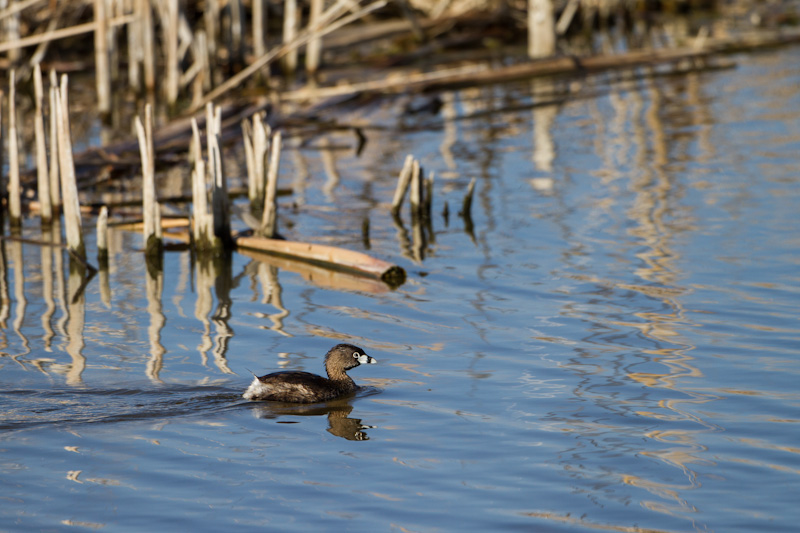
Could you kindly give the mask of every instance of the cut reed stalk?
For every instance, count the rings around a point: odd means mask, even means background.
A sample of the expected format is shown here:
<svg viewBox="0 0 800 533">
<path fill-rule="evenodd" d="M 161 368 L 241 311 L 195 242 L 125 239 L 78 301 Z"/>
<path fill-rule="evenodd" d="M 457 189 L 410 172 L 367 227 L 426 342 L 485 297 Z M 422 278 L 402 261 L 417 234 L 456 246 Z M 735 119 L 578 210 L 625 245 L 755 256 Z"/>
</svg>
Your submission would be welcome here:
<svg viewBox="0 0 800 533">
<path fill-rule="evenodd" d="M 60 177 L 63 201 L 63 206 L 67 244 L 68 249 L 77 257 L 85 261 L 86 256 L 81 227 L 81 216 L 71 140 L 68 100 L 68 78 L 65 73 L 61 78 L 60 88 L 56 88 L 56 99 L 57 103 L 56 110 L 58 125 L 58 142 Z"/>
<path fill-rule="evenodd" d="M 217 39 L 219 34 L 218 27 L 221 7 L 220 0 L 207 0 L 205 9 L 203 15 L 207 45 L 207 53 L 210 58 L 215 58 L 217 55 Z M 215 68 L 215 61 L 209 62 L 209 88 L 216 80 L 217 71 Z M 200 102 L 193 107 L 193 109 L 201 109 L 206 102 Z"/>
<path fill-rule="evenodd" d="M 94 0 L 94 15 L 95 25 L 94 40 L 95 62 L 95 76 L 98 100 L 98 110 L 102 116 L 106 116 L 110 113 L 111 107 L 111 85 L 110 62 L 109 41 L 108 34 L 109 30 L 106 9 L 106 0 Z"/>
<path fill-rule="evenodd" d="M 412 220 L 415 220 L 419 218 L 421 212 L 422 196 L 422 170 L 418 160 L 414 159 L 412 166 L 410 185 L 409 199 L 410 203 Z"/>
<path fill-rule="evenodd" d="M 298 15 L 297 0 L 284 0 L 283 38 L 283 43 L 285 47 L 291 42 L 295 41 L 298 27 Z M 287 50 L 282 62 L 283 64 L 284 73 L 291 76 L 295 73 L 297 67 L 298 57 L 297 47 Z"/>
<path fill-rule="evenodd" d="M 128 64 L 128 85 L 130 89 L 136 93 L 140 92 L 142 87 L 142 63 L 143 59 L 142 38 L 143 23 L 141 9 L 142 4 L 141 0 L 128 0 L 132 5 L 133 12 L 136 17 L 128 26 L 126 34 L 127 38 Z"/>
<path fill-rule="evenodd" d="M 57 90 L 58 86 L 57 77 L 55 71 L 51 70 L 50 75 L 49 102 L 49 128 L 50 150 L 49 181 L 50 179 L 50 201 L 54 215 L 58 214 L 62 207 L 60 187 L 60 158 L 58 146 L 59 132 L 57 113 L 58 103 L 58 94 Z"/>
<path fill-rule="evenodd" d="M 155 88 L 155 34 L 152 7 L 149 0 L 136 0 L 139 7 L 139 14 L 141 18 L 141 32 L 142 62 L 143 74 L 145 89 L 149 92 L 153 92 Z"/>
<path fill-rule="evenodd" d="M 398 180 L 397 188 L 396 188 L 392 202 L 391 212 L 394 216 L 398 216 L 408 188 L 411 178 L 414 160 L 415 160 L 413 156 L 409 154 L 406 158 Z"/>
<path fill-rule="evenodd" d="M 143 219 L 144 223 L 143 238 L 146 256 L 158 256 L 163 250 L 162 235 L 159 206 L 157 199 L 155 183 L 155 170 L 153 136 L 153 120 L 151 107 L 148 103 L 145 107 L 145 120 L 144 125 L 138 115 L 135 121 L 142 163 L 143 201 Z"/>
<path fill-rule="evenodd" d="M 552 0 L 528 0 L 528 54 L 531 59 L 552 56 L 555 52 L 555 37 L 556 33 L 555 28 L 554 10 Z"/>
<path fill-rule="evenodd" d="M 282 146 L 282 136 L 279 130 L 272 135 L 272 140 L 270 144 L 270 157 L 269 168 L 267 174 L 267 181 L 265 186 L 264 205 L 261 225 L 257 233 L 259 236 L 271 238 L 275 236 L 277 232 L 277 188 L 279 165 Z"/>
<path fill-rule="evenodd" d="M 473 177 L 470 182 L 466 193 L 463 199 L 462 203 L 462 207 L 458 214 L 460 216 L 466 219 L 471 219 L 471 209 L 474 190 L 476 182 L 476 178 Z"/>
<path fill-rule="evenodd" d="M 322 42 L 320 36 L 315 36 L 310 39 L 307 46 L 306 61 L 306 69 L 308 73 L 312 75 L 316 73 L 320 65 L 321 54 L 322 50 Z M 310 5 L 309 16 L 308 27 L 315 27 L 319 22 L 323 8 L 323 0 L 311 0 Z"/>
<path fill-rule="evenodd" d="M 37 189 L 40 207 L 41 222 L 43 226 L 50 226 L 53 215 L 50 186 L 50 177 L 48 173 L 48 166 L 43 113 L 43 101 L 44 95 L 42 75 L 40 64 L 37 63 L 34 68 L 34 90 L 35 108 L 34 122 L 36 153 L 37 177 Z"/>
<path fill-rule="evenodd" d="M 266 0 L 252 0 L 252 32 L 253 52 L 255 57 L 260 57 L 266 53 L 267 25 L 265 16 L 268 11 L 266 8 Z M 268 70 L 264 69 L 261 77 L 268 78 Z"/>
<path fill-rule="evenodd" d="M 268 155 L 270 148 L 270 127 L 265 121 L 266 114 L 262 112 L 252 115 L 252 122 L 248 122 L 245 118 L 242 122 L 242 126 L 248 176 L 248 198 L 250 202 L 250 212 L 256 214 L 261 214 L 264 207 L 264 199 L 267 176 Z"/>
<path fill-rule="evenodd" d="M 107 206 L 102 206 L 96 223 L 97 239 L 97 258 L 101 269 L 108 264 L 108 211 Z"/>
<path fill-rule="evenodd" d="M 4 39 L 10 41 L 18 41 L 20 37 L 20 11 L 10 11 L 3 21 Z M 9 49 L 7 56 L 9 61 L 12 66 L 17 66 L 20 60 L 21 54 L 21 49 Z"/>
<path fill-rule="evenodd" d="M 16 95 L 16 78 L 15 71 L 12 69 L 9 74 L 9 98 L 8 103 L 9 113 L 8 140 L 9 162 L 8 202 L 9 222 L 12 229 L 19 229 L 22 223 L 20 189 L 19 156 L 18 135 L 16 121 L 16 107 L 15 103 Z"/>
<path fill-rule="evenodd" d="M 166 63 L 166 93 L 167 101 L 170 106 L 174 106 L 177 101 L 179 89 L 179 57 L 178 53 L 179 37 L 179 2 L 168 2 L 166 9 L 166 20 L 162 21 L 164 32 L 164 40 Z"/>
<path fill-rule="evenodd" d="M 428 176 L 423 181 L 422 209 L 420 214 L 429 221 L 433 220 L 432 219 L 431 215 L 432 209 L 433 187 L 435 174 L 434 172 L 430 172 Z"/>
<path fill-rule="evenodd" d="M 224 167 L 222 163 L 221 145 L 221 108 L 207 104 L 206 111 L 207 145 L 209 170 L 212 178 L 212 198 L 213 232 L 221 248 L 228 248 L 231 242 L 229 200 L 227 192 L 227 185 L 224 173 Z"/>
<path fill-rule="evenodd" d="M 203 158 L 201 138 L 196 119 L 192 118 L 192 149 L 193 161 L 192 178 L 193 212 L 193 237 L 195 249 L 203 253 L 216 247 L 213 232 L 213 217 L 208 208 L 207 180 L 206 175 L 206 165 Z"/>
</svg>

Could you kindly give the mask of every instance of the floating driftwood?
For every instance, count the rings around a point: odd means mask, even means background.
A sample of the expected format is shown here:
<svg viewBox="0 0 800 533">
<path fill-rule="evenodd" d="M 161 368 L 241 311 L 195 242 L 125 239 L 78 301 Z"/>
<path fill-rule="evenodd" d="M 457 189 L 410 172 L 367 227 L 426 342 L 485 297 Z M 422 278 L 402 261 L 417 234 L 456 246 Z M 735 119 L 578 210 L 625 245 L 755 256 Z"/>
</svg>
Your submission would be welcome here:
<svg viewBox="0 0 800 533">
<path fill-rule="evenodd" d="M 392 286 L 379 279 L 328 268 L 304 261 L 299 261 L 289 258 L 269 253 L 256 251 L 251 249 L 242 248 L 238 251 L 245 256 L 286 271 L 297 273 L 304 279 L 321 287 L 340 290 L 366 292 L 379 294 L 388 292 Z"/>
<path fill-rule="evenodd" d="M 405 280 L 406 275 L 404 270 L 398 266 L 362 253 L 335 247 L 324 245 L 247 236 L 240 236 L 235 239 L 235 243 L 238 248 L 258 251 L 286 257 L 293 257 L 314 264 L 319 264 L 331 268 L 379 279 L 393 287 L 401 285 Z"/>
</svg>

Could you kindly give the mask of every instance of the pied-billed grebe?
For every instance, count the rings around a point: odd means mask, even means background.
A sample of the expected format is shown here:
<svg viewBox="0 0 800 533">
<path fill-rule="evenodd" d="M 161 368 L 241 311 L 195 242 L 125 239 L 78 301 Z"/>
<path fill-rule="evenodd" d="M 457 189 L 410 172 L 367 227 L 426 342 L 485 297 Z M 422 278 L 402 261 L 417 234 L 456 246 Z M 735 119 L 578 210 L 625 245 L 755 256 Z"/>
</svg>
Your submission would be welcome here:
<svg viewBox="0 0 800 533">
<path fill-rule="evenodd" d="M 376 364 L 376 360 L 365 353 L 361 348 L 348 344 L 338 344 L 329 350 L 325 358 L 325 366 L 328 378 L 302 371 L 282 371 L 255 378 L 243 395 L 247 400 L 263 400 L 302 403 L 313 403 L 326 401 L 355 392 L 359 388 L 345 372 L 362 364 Z"/>
</svg>

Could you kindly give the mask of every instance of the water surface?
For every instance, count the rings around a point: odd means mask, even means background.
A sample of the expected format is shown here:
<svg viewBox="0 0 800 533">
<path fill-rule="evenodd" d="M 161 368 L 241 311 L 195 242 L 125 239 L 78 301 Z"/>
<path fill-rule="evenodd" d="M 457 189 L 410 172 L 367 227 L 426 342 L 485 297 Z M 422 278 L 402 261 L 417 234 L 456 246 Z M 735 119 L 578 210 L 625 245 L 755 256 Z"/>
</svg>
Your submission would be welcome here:
<svg viewBox="0 0 800 533">
<path fill-rule="evenodd" d="M 235 253 L 228 265 L 198 265 L 187 252 L 168 252 L 163 275 L 151 278 L 140 253 L 141 236 L 115 230 L 110 268 L 81 288 L 60 251 L 5 241 L 0 344 L 0 530 L 106 529 L 116 531 L 159 529 L 227 530 L 468 531 L 793 531 L 799 519 L 800 315 L 800 48 L 736 57 L 738 69 L 670 76 L 602 77 L 570 82 L 538 82 L 445 93 L 441 114 L 402 117 L 378 108 L 361 117 L 388 128 L 370 131 L 365 153 L 322 148 L 353 144 L 349 133 L 285 152 L 281 180 L 295 189 L 280 208 L 283 234 L 363 250 L 362 219 L 370 218 L 369 253 L 404 266 L 410 277 L 399 289 Z M 239 396 L 255 372 L 291 369 L 321 372 L 324 351 L 342 340 L 359 345 L 380 362 L 351 372 L 365 389 L 353 398 L 305 408 L 246 402 Z M 394 225 L 387 208 L 405 154 L 412 153 L 435 175 L 433 239 L 416 248 L 406 212 L 403 229 Z M 471 230 L 456 214 L 469 179 L 477 178 Z M 574 95 L 554 105 L 537 105 L 566 90 Z M 25 234 L 40 239 L 37 223 L 30 220 Z"/>
</svg>

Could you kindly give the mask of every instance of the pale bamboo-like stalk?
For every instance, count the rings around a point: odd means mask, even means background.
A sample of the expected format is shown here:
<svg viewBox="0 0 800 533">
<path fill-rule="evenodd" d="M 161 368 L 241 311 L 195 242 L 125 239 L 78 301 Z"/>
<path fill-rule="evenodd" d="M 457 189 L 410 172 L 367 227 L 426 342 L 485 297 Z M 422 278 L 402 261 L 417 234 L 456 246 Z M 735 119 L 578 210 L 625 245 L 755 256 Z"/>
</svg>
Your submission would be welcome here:
<svg viewBox="0 0 800 533">
<path fill-rule="evenodd" d="M 277 229 L 277 186 L 279 166 L 282 144 L 282 136 L 280 130 L 273 134 L 270 146 L 270 160 L 265 189 L 264 204 L 261 227 L 257 233 L 261 236 L 271 238 L 275 236 Z"/>
<path fill-rule="evenodd" d="M 192 183 L 194 225 L 193 230 L 193 236 L 196 249 L 201 250 L 207 250 L 213 247 L 213 221 L 208 209 L 206 166 L 203 158 L 200 134 L 196 119 L 192 118 L 192 152 L 193 156 Z"/>
<path fill-rule="evenodd" d="M 267 12 L 266 7 L 267 0 L 252 0 L 252 30 L 253 52 L 255 57 L 260 57 L 266 53 L 266 41 L 267 35 L 266 30 L 267 26 L 265 16 Z M 268 69 L 264 69 L 263 74 L 264 78 L 268 77 Z"/>
<path fill-rule="evenodd" d="M 244 7 L 241 0 L 228 0 L 229 24 L 230 29 L 229 44 L 228 48 L 230 56 L 228 59 L 234 62 L 241 62 L 243 57 L 243 17 Z"/>
<path fill-rule="evenodd" d="M 152 7 L 149 0 L 136 0 L 140 6 L 142 51 L 143 57 L 143 74 L 145 89 L 149 92 L 153 92 L 155 88 L 155 32 L 154 28 Z"/>
<path fill-rule="evenodd" d="M 415 159 L 412 164 L 412 170 L 411 175 L 409 196 L 412 218 L 413 219 L 418 218 L 421 210 L 422 196 L 422 170 L 420 166 L 419 161 Z"/>
<path fill-rule="evenodd" d="M 473 177 L 470 182 L 466 193 L 463 199 L 462 203 L 462 207 L 458 214 L 466 219 L 471 219 L 471 209 L 474 190 L 476 182 L 476 178 Z"/>
<path fill-rule="evenodd" d="M 431 171 L 428 176 L 423 181 L 422 215 L 429 221 L 431 220 L 433 189 L 435 173 Z"/>
<path fill-rule="evenodd" d="M 243 119 L 241 123 L 247 173 L 248 197 L 252 209 L 257 197 L 256 193 L 258 186 L 256 176 L 256 163 L 254 159 L 253 132 L 253 128 L 247 119 Z"/>
<path fill-rule="evenodd" d="M 206 0 L 203 14 L 207 45 L 206 53 L 209 58 L 213 58 L 217 57 L 217 38 L 219 34 L 219 25 L 221 8 L 220 3 L 221 0 Z M 209 61 L 208 65 L 208 70 L 209 78 L 207 87 L 211 87 L 215 82 L 216 71 L 214 61 Z M 199 109 L 206 103 L 202 101 L 193 108 Z"/>
<path fill-rule="evenodd" d="M 178 97 L 180 77 L 179 70 L 178 43 L 179 37 L 179 3 L 176 1 L 169 1 L 166 5 L 167 20 L 162 21 L 164 28 L 164 40 L 166 63 L 166 86 L 165 90 L 168 104 L 172 106 L 176 104 Z"/>
<path fill-rule="evenodd" d="M 316 73 L 320 65 L 320 61 L 322 49 L 322 42 L 320 36 L 314 36 L 309 41 L 307 45 L 306 62 L 306 70 L 311 74 Z M 311 0 L 310 6 L 308 27 L 316 27 L 322 14 L 323 6 L 323 0 Z"/>
<path fill-rule="evenodd" d="M 270 127 L 265 122 L 264 112 L 253 115 L 252 124 L 246 120 L 242 121 L 248 176 L 248 196 L 251 207 L 251 212 L 258 212 L 263 209 L 264 193 L 267 176 L 267 162 L 270 145 Z"/>
<path fill-rule="evenodd" d="M 3 36 L 5 41 L 18 41 L 20 37 L 20 15 L 19 11 L 15 11 L 3 20 Z M 12 66 L 16 65 L 19 61 L 21 56 L 21 49 L 17 48 L 8 49 L 7 57 Z"/>
<path fill-rule="evenodd" d="M 141 91 L 142 79 L 142 62 L 143 58 L 142 47 L 142 40 L 143 22 L 141 9 L 142 5 L 141 0 L 127 0 L 132 8 L 136 18 L 128 25 L 127 30 L 128 74 L 128 86 L 135 92 Z"/>
<path fill-rule="evenodd" d="M 297 34 L 298 24 L 298 15 L 297 0 L 284 0 L 283 40 L 284 46 L 295 40 Z M 290 75 L 295 73 L 298 61 L 298 53 L 296 48 L 287 52 L 283 60 L 283 64 L 284 72 Z"/>
<path fill-rule="evenodd" d="M 191 68 L 196 70 L 191 83 L 192 101 L 192 105 L 197 106 L 202 102 L 204 90 L 210 86 L 210 60 L 208 56 L 208 46 L 205 31 L 200 30 L 194 33 L 194 38 L 191 45 L 192 54 L 194 58 L 194 63 Z"/>
<path fill-rule="evenodd" d="M 48 166 L 43 113 L 43 101 L 44 95 L 42 75 L 40 64 L 37 63 L 34 68 L 34 86 L 35 108 L 34 122 L 36 153 L 37 177 L 37 188 L 40 207 L 41 223 L 47 227 L 52 221 L 53 211 L 51 200 L 50 179 L 48 172 Z"/>
<path fill-rule="evenodd" d="M 110 58 L 108 32 L 108 20 L 106 12 L 106 0 L 94 0 L 94 14 L 95 26 L 94 39 L 95 61 L 95 76 L 98 100 L 98 109 L 102 116 L 110 113 L 111 107 L 111 87 Z"/>
<path fill-rule="evenodd" d="M 21 215 L 21 210 L 19 162 L 19 156 L 18 135 L 16 123 L 16 107 L 15 103 L 16 95 L 16 80 L 15 71 L 12 69 L 9 74 L 9 114 L 8 139 L 9 161 L 8 204 L 9 218 L 9 222 L 12 228 L 19 228 L 22 222 Z"/>
<path fill-rule="evenodd" d="M 57 114 L 58 102 L 57 89 L 58 85 L 57 78 L 55 71 L 51 70 L 50 77 L 49 100 L 50 100 L 49 117 L 50 161 L 49 173 L 51 202 L 53 213 L 56 216 L 60 210 L 62 205 L 60 187 L 60 160 L 58 146 L 59 132 Z"/>
<path fill-rule="evenodd" d="M 227 186 L 222 163 L 222 157 L 220 145 L 221 129 L 221 109 L 208 104 L 206 110 L 207 144 L 209 167 L 212 178 L 212 197 L 213 231 L 214 235 L 219 241 L 215 244 L 224 247 L 228 246 L 231 238 L 230 225 L 230 215 L 228 201 Z"/>
<path fill-rule="evenodd" d="M 393 197 L 391 211 L 394 216 L 398 215 L 402 206 L 410 181 L 411 177 L 414 160 L 415 160 L 412 154 L 407 155 L 402 169 L 398 179 L 398 183 Z"/>
<path fill-rule="evenodd" d="M 552 56 L 555 52 L 555 38 L 556 34 L 554 13 L 554 9 L 552 0 L 528 0 L 528 56 L 533 59 Z"/>
<path fill-rule="evenodd" d="M 86 256 L 81 227 L 81 216 L 72 149 L 68 103 L 68 78 L 65 73 L 61 78 L 60 88 L 56 88 L 56 99 L 57 103 L 56 110 L 58 122 L 58 143 L 60 175 L 67 246 L 74 254 L 85 261 Z"/>
<path fill-rule="evenodd" d="M 156 193 L 154 151 L 152 133 L 153 128 L 151 107 L 148 103 L 145 108 L 145 123 L 137 116 L 135 122 L 142 163 L 143 197 L 143 239 L 146 255 L 159 254 L 162 249 L 162 235 L 159 208 Z"/>
<path fill-rule="evenodd" d="M 96 223 L 97 239 L 97 250 L 98 262 L 101 267 L 108 262 L 108 211 L 107 206 L 103 205 L 101 209 Z"/>
<path fill-rule="evenodd" d="M 0 88 L 0 169 L 4 168 L 3 167 L 3 152 L 2 148 L 3 144 L 2 139 L 2 115 L 4 92 Z M 2 217 L 0 217 L 0 233 L 2 233 Z M 2 276 L 2 271 L 0 271 L 0 279 Z M 2 267 L 2 261 L 0 261 L 0 267 Z M 2 300 L 2 294 L 0 294 L 0 300 Z M 0 326 L 2 325 L 2 321 L 0 321 Z M 2 182 L 0 179 L 0 183 Z"/>
</svg>

